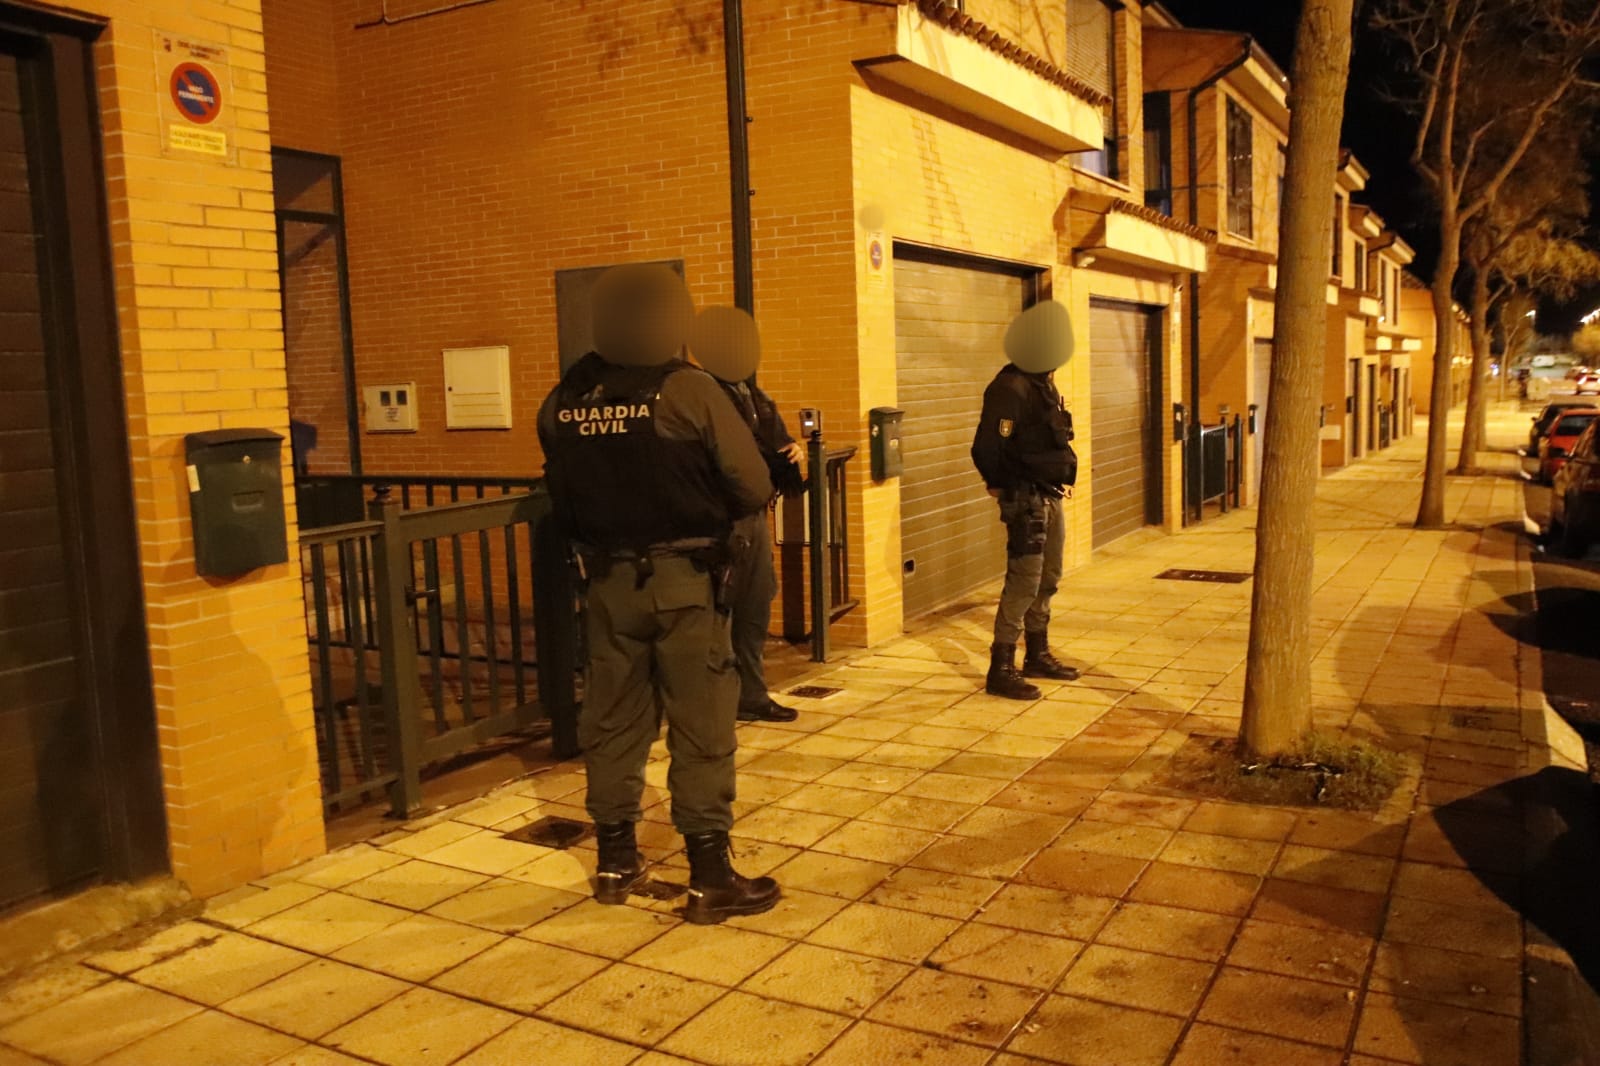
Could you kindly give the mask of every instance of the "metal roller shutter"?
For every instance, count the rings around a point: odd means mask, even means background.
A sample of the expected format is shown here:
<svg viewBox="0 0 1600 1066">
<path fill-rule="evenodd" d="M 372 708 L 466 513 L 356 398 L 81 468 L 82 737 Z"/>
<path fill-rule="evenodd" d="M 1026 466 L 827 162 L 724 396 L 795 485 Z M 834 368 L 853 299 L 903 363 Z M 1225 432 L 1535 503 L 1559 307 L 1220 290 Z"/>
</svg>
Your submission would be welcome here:
<svg viewBox="0 0 1600 1066">
<path fill-rule="evenodd" d="M 905 563 L 904 614 L 909 619 L 951 602 L 1003 573 L 1005 536 L 996 510 L 971 462 L 970 447 L 981 410 L 983 392 L 1004 362 L 1003 339 L 1008 325 L 1024 307 L 1031 282 L 1025 278 L 969 265 L 902 258 L 898 252 L 895 265 L 896 343 L 899 405 L 905 412 L 902 430 L 904 469 L 900 482 L 902 554 Z"/>
<path fill-rule="evenodd" d="M 1148 308 L 1093 300 L 1090 311 L 1092 536 L 1095 549 L 1159 520 L 1160 477 L 1157 466 L 1157 437 L 1160 427 L 1152 415 L 1152 344 L 1156 336 Z"/>
<path fill-rule="evenodd" d="M 1254 464 L 1252 500 L 1258 503 L 1264 454 L 1265 422 L 1268 407 L 1270 372 L 1273 353 L 1273 342 L 1269 339 L 1255 339 L 1253 372 L 1254 386 L 1254 401 L 1257 406 L 1256 417 L 1256 432 L 1252 442 L 1254 453 Z"/>
</svg>

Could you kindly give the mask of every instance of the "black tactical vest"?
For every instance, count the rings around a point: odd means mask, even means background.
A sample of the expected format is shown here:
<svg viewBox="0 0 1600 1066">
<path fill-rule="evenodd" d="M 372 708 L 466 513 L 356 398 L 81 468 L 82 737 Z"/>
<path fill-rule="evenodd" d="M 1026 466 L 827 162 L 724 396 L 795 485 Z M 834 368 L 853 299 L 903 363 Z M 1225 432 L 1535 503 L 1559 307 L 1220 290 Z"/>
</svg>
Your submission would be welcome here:
<svg viewBox="0 0 1600 1066">
<path fill-rule="evenodd" d="M 1075 484 L 1077 473 L 1077 459 L 1071 443 L 1075 436 L 1071 415 L 1066 409 L 1060 394 L 1047 376 L 1027 373 L 1014 369 L 1013 386 L 1023 398 L 1025 415 L 1014 429 L 1015 455 L 1026 476 L 1037 483 L 1054 486 L 1070 486 Z"/>
<path fill-rule="evenodd" d="M 565 530 L 579 544 L 605 551 L 644 551 L 654 545 L 701 538 L 725 539 L 731 525 L 731 509 L 707 449 L 699 440 L 679 441 L 661 438 L 656 429 L 656 417 L 663 385 L 671 375 L 688 368 L 681 360 L 654 367 L 620 367 L 591 354 L 569 369 L 556 393 L 554 432 L 547 457 L 547 475 Z"/>
</svg>

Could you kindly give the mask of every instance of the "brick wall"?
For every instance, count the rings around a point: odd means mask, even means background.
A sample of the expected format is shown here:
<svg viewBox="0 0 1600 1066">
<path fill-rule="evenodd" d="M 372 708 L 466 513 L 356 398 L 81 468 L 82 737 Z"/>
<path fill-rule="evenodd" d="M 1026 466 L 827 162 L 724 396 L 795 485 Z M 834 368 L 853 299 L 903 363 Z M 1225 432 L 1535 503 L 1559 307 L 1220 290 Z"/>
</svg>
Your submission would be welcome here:
<svg viewBox="0 0 1600 1066">
<path fill-rule="evenodd" d="M 335 0 L 268 0 L 260 5 L 268 47 L 266 67 L 268 90 L 272 101 L 272 136 L 274 145 L 337 155 L 340 149 L 339 129 L 349 102 L 341 95 L 333 31 Z M 279 99 L 288 103 L 279 107 Z"/>
<path fill-rule="evenodd" d="M 194 571 L 182 437 L 190 431 L 258 425 L 287 434 L 287 406 L 272 203 L 264 56 L 258 0 L 171 0 L 158 8 L 131 0 L 90 0 L 79 7 L 110 20 L 96 51 L 120 345 L 126 389 L 133 481 L 173 871 L 199 895 L 215 893 L 322 851 L 324 839 L 298 568 L 294 562 L 227 581 L 200 579 Z M 156 30 L 227 46 L 233 75 L 223 103 L 236 126 L 237 163 L 230 166 L 198 155 L 163 155 L 157 109 L 167 102 L 157 91 Z"/>
</svg>

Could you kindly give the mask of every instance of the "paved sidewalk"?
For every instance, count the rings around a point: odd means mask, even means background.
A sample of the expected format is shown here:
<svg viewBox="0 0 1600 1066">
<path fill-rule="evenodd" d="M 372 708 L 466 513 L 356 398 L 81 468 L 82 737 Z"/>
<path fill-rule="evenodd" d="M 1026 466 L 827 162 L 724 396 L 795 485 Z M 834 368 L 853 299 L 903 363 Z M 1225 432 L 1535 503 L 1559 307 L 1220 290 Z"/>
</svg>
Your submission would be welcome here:
<svg viewBox="0 0 1600 1066">
<path fill-rule="evenodd" d="M 503 836 L 547 814 L 583 819 L 581 770 L 559 766 L 370 843 L 339 851 L 213 904 L 205 914 L 131 947 L 60 965 L 0 994 L 0 1063 L 225 1064 L 699 1064 L 1197 1066 L 1220 1064 L 1505 1066 L 1522 1061 L 1525 953 L 1523 827 L 1527 774 L 1553 774 L 1550 742 L 1571 743 L 1544 711 L 1535 655 L 1518 642 L 1532 587 L 1519 484 L 1507 476 L 1451 480 L 1448 530 L 1410 530 L 1419 488 L 1419 438 L 1323 481 L 1318 504 L 1315 685 L 1321 725 L 1380 737 L 1409 756 L 1411 774 L 1378 816 L 1236 806 L 1164 793 L 1153 778 L 1190 735 L 1236 732 L 1248 625 L 1249 586 L 1153 580 L 1168 567 L 1249 570 L 1254 512 L 1240 511 L 1174 537 L 1139 538 L 1068 577 L 1058 601 L 1055 643 L 1092 669 L 1027 706 L 981 694 L 991 606 L 974 606 L 806 679 L 842 691 L 804 706 L 797 724 L 742 727 L 737 861 L 745 873 L 777 872 L 788 898 L 776 912 L 710 929 L 683 925 L 671 900 L 602 909 L 586 897 L 593 844 L 562 853 Z M 666 765 L 658 751 L 643 840 L 662 880 L 684 882 L 686 870 L 662 801 Z M 1501 445 L 1527 424 L 1513 412 L 1494 424 Z"/>
</svg>

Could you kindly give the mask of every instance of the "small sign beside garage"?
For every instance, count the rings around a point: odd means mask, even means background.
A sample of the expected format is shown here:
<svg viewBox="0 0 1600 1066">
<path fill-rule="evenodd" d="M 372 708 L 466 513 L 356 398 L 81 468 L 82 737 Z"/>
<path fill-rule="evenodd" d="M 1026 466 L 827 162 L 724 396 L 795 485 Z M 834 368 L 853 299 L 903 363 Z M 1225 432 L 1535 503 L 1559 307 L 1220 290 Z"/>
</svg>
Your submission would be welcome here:
<svg viewBox="0 0 1600 1066">
<path fill-rule="evenodd" d="M 160 116 L 163 154 L 199 155 L 231 163 L 236 158 L 231 111 L 231 72 L 225 47 L 183 38 L 156 31 L 158 112 Z"/>
</svg>

